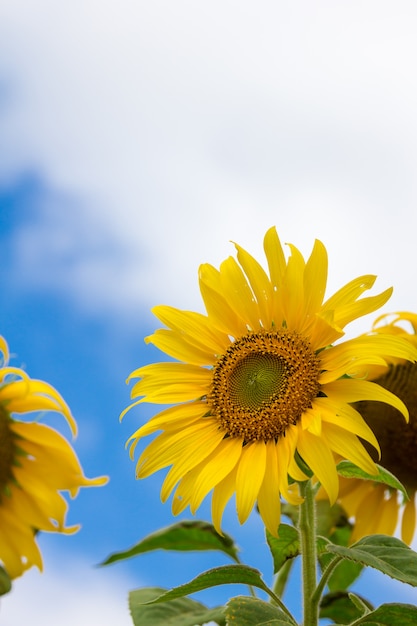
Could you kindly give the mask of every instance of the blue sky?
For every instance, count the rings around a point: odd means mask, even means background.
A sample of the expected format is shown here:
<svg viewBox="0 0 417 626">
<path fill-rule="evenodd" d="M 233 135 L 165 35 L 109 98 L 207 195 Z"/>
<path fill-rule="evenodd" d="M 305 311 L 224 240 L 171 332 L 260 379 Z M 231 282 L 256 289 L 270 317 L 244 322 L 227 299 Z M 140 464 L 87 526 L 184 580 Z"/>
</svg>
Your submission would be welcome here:
<svg viewBox="0 0 417 626">
<path fill-rule="evenodd" d="M 268 227 L 275 224 L 283 241 L 294 243 L 307 255 L 316 237 L 326 243 L 330 259 L 329 293 L 353 277 L 365 273 L 378 274 L 376 292 L 394 284 L 394 295 L 384 310 L 417 310 L 413 271 L 417 214 L 417 80 L 415 74 L 417 10 L 414 2 L 232 2 L 151 2 L 83 0 L 67 6 L 44 0 L 30 6 L 21 0 L 4 0 L 0 5 L 0 149 L 1 332 L 9 342 L 15 365 L 23 366 L 31 376 L 48 380 L 65 396 L 79 424 L 79 435 L 74 445 L 88 476 L 110 474 L 109 486 L 84 492 L 70 505 L 69 523 L 82 522 L 83 528 L 75 537 L 41 536 L 46 571 L 40 577 L 34 570 L 16 582 L 14 592 L 2 601 L 1 612 L 5 625 L 17 626 L 30 616 L 46 626 L 73 624 L 130 624 L 125 602 L 128 589 L 144 585 L 173 586 L 222 561 L 219 556 L 153 554 L 102 570 L 93 566 L 111 552 L 128 547 L 142 536 L 172 522 L 169 505 L 159 503 L 160 476 L 136 483 L 133 465 L 123 447 L 127 437 L 153 412 L 145 407 L 128 414 L 121 425 L 117 417 L 130 399 L 124 380 L 133 368 L 158 358 L 157 351 L 142 342 L 157 325 L 148 309 L 159 302 L 201 311 L 196 272 L 200 262 L 218 263 L 233 252 L 233 239 L 261 258 L 262 238 Z M 225 515 L 225 530 L 235 535 L 245 561 L 270 575 L 270 565 L 256 513 L 243 528 L 237 525 L 232 506 Z M 389 579 L 369 577 L 361 584 L 381 603 L 390 589 L 397 599 L 417 601 L 414 590 L 398 590 Z M 201 596 L 210 604 L 224 601 L 231 590 L 217 590 Z M 62 419 L 52 416 L 49 422 L 69 436 Z M 372 320 L 365 320 L 352 329 L 366 330 Z M 203 505 L 200 517 L 209 518 L 209 506 Z M 292 602 L 296 607 L 298 588 L 295 581 Z"/>
</svg>

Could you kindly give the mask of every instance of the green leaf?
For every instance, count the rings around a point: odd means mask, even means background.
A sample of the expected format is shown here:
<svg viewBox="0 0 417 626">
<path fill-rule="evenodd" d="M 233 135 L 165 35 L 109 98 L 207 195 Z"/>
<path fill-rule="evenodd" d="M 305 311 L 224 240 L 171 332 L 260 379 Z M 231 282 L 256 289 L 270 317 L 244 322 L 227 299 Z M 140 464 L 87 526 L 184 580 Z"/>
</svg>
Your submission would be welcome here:
<svg viewBox="0 0 417 626">
<path fill-rule="evenodd" d="M 242 565 L 227 565 L 209 570 L 199 575 L 191 581 L 164 593 L 150 602 L 156 603 L 163 602 L 190 594 L 209 588 L 225 584 L 243 584 L 256 587 L 261 589 L 274 598 L 274 595 L 262 580 L 259 571 L 248 566 Z"/>
<path fill-rule="evenodd" d="M 318 523 L 318 527 L 323 534 L 330 539 L 330 542 L 340 545 L 347 546 L 351 536 L 352 528 L 342 508 L 338 505 L 330 506 L 329 501 L 320 501 L 317 503 L 319 512 Z M 353 582 L 357 579 L 363 568 L 362 564 L 346 560 L 342 560 L 336 567 L 327 583 L 330 591 L 342 591 L 348 589 Z M 324 550 L 319 550 L 319 544 L 320 540 L 324 542 L 324 537 L 318 537 L 318 543 L 317 541 L 319 561 L 322 571 L 335 556 L 327 551 L 327 545 Z"/>
<path fill-rule="evenodd" d="M 373 535 L 364 538 L 354 544 L 350 547 L 340 546 L 330 543 L 327 546 L 327 551 L 331 553 L 361 564 L 372 567 L 399 581 L 408 583 L 413 586 L 417 586 L 417 554 L 403 542 L 397 538 L 383 535 Z"/>
<path fill-rule="evenodd" d="M 129 606 L 134 626 L 199 626 L 211 621 L 223 626 L 225 623 L 224 607 L 220 607 L 209 609 L 202 604 L 189 598 L 179 598 L 163 604 L 146 604 L 166 591 L 160 588 L 144 588 L 129 592 Z"/>
<path fill-rule="evenodd" d="M 351 624 L 351 626 L 393 626 L 394 624 L 398 624 L 398 626 L 415 626 L 417 623 L 417 607 L 406 604 L 384 604 L 373 611 L 360 618 Z"/>
<path fill-rule="evenodd" d="M 299 534 L 297 529 L 291 526 L 284 524 L 280 524 L 278 531 L 278 538 L 274 537 L 266 530 L 266 534 L 267 541 L 273 558 L 274 566 L 274 574 L 278 572 L 287 560 L 294 558 L 300 554 L 300 547 Z"/>
<path fill-rule="evenodd" d="M 10 592 L 12 585 L 11 580 L 4 568 L 0 566 L 0 596 Z"/>
<path fill-rule="evenodd" d="M 351 525 L 343 508 L 337 503 L 331 506 L 328 500 L 316 500 L 316 510 L 317 530 L 317 534 L 321 535 L 325 537 L 331 538 L 336 529 L 346 528 L 350 535 L 351 529 Z M 339 543 L 337 540 L 335 543 Z"/>
<path fill-rule="evenodd" d="M 267 626 L 294 626 L 295 622 L 279 608 L 274 605 L 252 597 L 239 596 L 230 600 L 227 604 L 225 610 L 227 626 Z"/>
<path fill-rule="evenodd" d="M 365 599 L 359 597 L 344 591 L 330 593 L 323 596 L 320 605 L 320 618 L 326 618 L 331 619 L 338 624 L 351 624 L 351 622 L 363 616 L 364 612 L 373 608 L 372 606 L 367 603 Z"/>
<path fill-rule="evenodd" d="M 363 569 L 363 565 L 360 563 L 347 560 L 343 560 L 336 566 L 327 583 L 328 587 L 330 591 L 343 591 L 348 589 L 359 576 Z"/>
<path fill-rule="evenodd" d="M 160 530 L 147 536 L 134 546 L 128 550 L 110 555 L 101 565 L 104 566 L 125 559 L 131 558 L 140 554 L 159 549 L 181 551 L 219 550 L 231 557 L 236 562 L 240 562 L 237 554 L 238 550 L 234 543 L 233 539 L 227 535 L 222 536 L 218 534 L 212 525 L 206 522 L 200 521 L 184 521 Z"/>
<path fill-rule="evenodd" d="M 399 480 L 390 472 L 388 470 L 377 464 L 378 474 L 374 475 L 365 472 L 349 461 L 343 460 L 337 466 L 337 470 L 340 475 L 347 478 L 356 478 L 369 480 L 387 485 L 387 486 L 400 491 L 407 502 L 409 497 L 405 488 Z"/>
</svg>

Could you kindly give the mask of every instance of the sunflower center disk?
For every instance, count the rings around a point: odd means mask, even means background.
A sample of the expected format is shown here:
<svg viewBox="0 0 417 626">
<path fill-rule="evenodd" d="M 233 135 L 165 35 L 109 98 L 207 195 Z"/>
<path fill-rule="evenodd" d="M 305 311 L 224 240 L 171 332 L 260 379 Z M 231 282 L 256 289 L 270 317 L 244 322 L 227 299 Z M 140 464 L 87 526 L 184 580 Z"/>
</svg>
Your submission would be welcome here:
<svg viewBox="0 0 417 626">
<path fill-rule="evenodd" d="M 235 341 L 218 361 L 213 372 L 212 386 L 207 398 L 213 413 L 218 419 L 222 428 L 229 436 L 242 438 L 246 442 L 260 440 L 276 439 L 284 434 L 287 427 L 291 424 L 296 424 L 304 411 L 311 406 L 312 401 L 319 391 L 318 377 L 320 372 L 319 360 L 307 340 L 293 332 L 283 330 L 271 332 L 251 333 Z"/>
<path fill-rule="evenodd" d="M 13 479 L 13 473 L 12 469 L 16 451 L 15 440 L 15 436 L 10 428 L 10 423 L 11 423 L 9 415 L 0 404 L 0 499 L 6 485 Z"/>
<path fill-rule="evenodd" d="M 375 382 L 397 395 L 407 406 L 410 416 L 410 420 L 408 424 L 396 409 L 385 403 L 364 401 L 357 404 L 357 408 L 375 434 L 380 444 L 381 450 L 381 464 L 395 475 L 409 490 L 417 490 L 417 365 L 413 363 L 406 363 L 390 367 L 387 373 L 377 378 Z M 369 450 L 370 454 L 379 462 L 373 450 Z"/>
</svg>

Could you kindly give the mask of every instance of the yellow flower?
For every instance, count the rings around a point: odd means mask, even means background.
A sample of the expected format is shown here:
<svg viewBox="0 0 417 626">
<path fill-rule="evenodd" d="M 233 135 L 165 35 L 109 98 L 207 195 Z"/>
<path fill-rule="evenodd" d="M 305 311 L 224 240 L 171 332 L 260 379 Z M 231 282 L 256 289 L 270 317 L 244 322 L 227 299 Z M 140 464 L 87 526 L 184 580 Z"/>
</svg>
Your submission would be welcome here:
<svg viewBox="0 0 417 626">
<path fill-rule="evenodd" d="M 377 472 L 374 463 L 357 436 L 379 448 L 374 434 L 350 403 L 360 400 L 378 400 L 388 403 L 407 415 L 406 406 L 390 392 L 362 378 L 363 367 L 370 364 L 386 365 L 386 357 L 416 358 L 417 352 L 401 338 L 380 336 L 362 337 L 331 346 L 344 334 L 343 328 L 351 321 L 380 307 L 390 297 L 391 289 L 372 297 L 358 299 L 376 281 L 374 276 L 362 276 L 352 281 L 323 303 L 327 279 L 327 253 L 322 243 L 317 240 L 307 263 L 297 248 L 290 244 L 290 256 L 287 261 L 274 227 L 265 234 L 264 245 L 269 271 L 269 276 L 255 259 L 237 244 L 237 261 L 230 257 L 222 263 L 219 270 L 206 263 L 199 270 L 200 289 L 208 315 L 162 306 L 155 307 L 154 313 L 168 328 L 158 330 L 145 340 L 179 361 L 148 365 L 133 371 L 128 380 L 139 379 L 130 392 L 133 399 L 139 398 L 124 411 L 144 402 L 173 405 L 155 416 L 132 435 L 128 442 L 132 459 L 138 440 L 147 435 L 162 430 L 137 460 L 137 477 L 144 478 L 160 469 L 171 466 L 162 485 L 161 497 L 164 502 L 173 491 L 173 513 L 178 514 L 189 505 L 193 515 L 207 494 L 212 491 L 212 520 L 219 533 L 223 511 L 234 493 L 240 523 L 247 519 L 255 503 L 267 528 L 276 536 L 280 518 L 280 494 L 291 503 L 299 503 L 299 497 L 289 485 L 288 474 L 296 480 L 306 478 L 294 459 L 299 454 L 322 484 L 332 503 L 338 496 L 338 482 L 334 454 L 339 454 L 371 473 Z"/>
<path fill-rule="evenodd" d="M 393 535 L 401 520 L 401 537 L 408 545 L 413 540 L 416 524 L 417 460 L 417 365 L 397 358 L 391 360 L 388 368 L 373 368 L 371 374 L 375 382 L 394 393 L 403 400 L 409 411 L 410 421 L 407 425 L 390 406 L 377 403 L 372 404 L 365 402 L 358 403 L 357 408 L 376 435 L 381 447 L 381 464 L 398 478 L 407 489 L 410 500 L 404 504 L 396 491 L 370 481 L 355 479 L 344 479 L 341 486 L 340 501 L 350 517 L 356 518 L 351 540 L 355 541 L 366 535 L 380 533 Z M 417 346 L 417 314 L 401 312 L 395 315 L 389 324 L 380 324 L 386 321 L 387 315 L 377 319 L 373 331 L 379 334 L 406 338 L 412 346 Z M 401 326 L 401 322 L 410 322 L 413 331 L 408 332 Z"/>
<path fill-rule="evenodd" d="M 4 338 L 0 337 L 0 350 L 5 359 L 0 371 L 0 560 L 11 579 L 19 576 L 27 569 L 35 565 L 42 570 L 42 558 L 36 539 L 36 531 L 75 532 L 79 527 L 65 528 L 67 504 L 60 491 L 68 491 L 73 498 L 80 487 L 101 485 L 108 481 L 106 477 L 91 479 L 85 477 L 74 450 L 64 437 L 50 427 L 39 423 L 18 421 L 14 418 L 15 414 L 37 411 L 59 411 L 65 416 L 75 436 L 76 424 L 65 402 L 56 390 L 45 382 L 31 379 L 22 369 L 7 366 L 8 358 L 8 347 Z"/>
</svg>

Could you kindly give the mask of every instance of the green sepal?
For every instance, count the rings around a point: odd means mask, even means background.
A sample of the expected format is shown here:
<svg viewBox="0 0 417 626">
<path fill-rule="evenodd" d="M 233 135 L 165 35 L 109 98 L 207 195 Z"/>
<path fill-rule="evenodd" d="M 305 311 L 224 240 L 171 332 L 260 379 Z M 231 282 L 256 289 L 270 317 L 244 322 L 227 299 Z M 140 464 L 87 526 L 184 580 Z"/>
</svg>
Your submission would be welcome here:
<svg viewBox="0 0 417 626">
<path fill-rule="evenodd" d="M 294 626 L 295 622 L 284 612 L 276 606 L 253 597 L 240 596 L 230 599 L 225 608 L 226 622 L 226 626 L 252 626 L 256 625 L 281 626 Z"/>
<path fill-rule="evenodd" d="M 202 521 L 183 521 L 158 531 L 149 535 L 128 550 L 112 554 L 104 561 L 99 565 L 103 566 L 111 564 L 121 560 L 128 559 L 143 553 L 159 549 L 181 551 L 191 551 L 218 550 L 226 554 L 238 563 L 239 559 L 237 555 L 238 550 L 232 538 L 225 534 L 219 535 L 212 524 Z"/>
<path fill-rule="evenodd" d="M 367 613 L 374 608 L 365 599 L 355 595 L 346 591 L 338 591 L 329 593 L 323 596 L 320 605 L 320 618 L 332 619 L 337 624 L 349 624 Z"/>
<path fill-rule="evenodd" d="M 278 572 L 284 564 L 288 560 L 298 556 L 300 553 L 300 543 L 298 530 L 292 526 L 285 524 L 280 524 L 278 531 L 278 537 L 272 536 L 266 529 L 266 538 L 273 558 L 274 568 L 274 575 Z"/>
<path fill-rule="evenodd" d="M 413 586 L 417 586 L 417 554 L 402 541 L 394 537 L 383 535 L 373 535 L 363 538 L 349 547 L 329 543 L 326 549 L 330 553 L 349 560 L 363 565 L 372 567 L 399 581 L 407 583 Z"/>
<path fill-rule="evenodd" d="M 224 607 L 208 608 L 202 604 L 190 598 L 179 598 L 163 604 L 149 604 L 150 601 L 159 596 L 167 590 L 160 588 L 144 588 L 129 592 L 129 607 L 133 622 L 135 626 L 200 626 L 209 622 L 214 622 L 222 626 L 226 624 L 224 612 Z"/>
<path fill-rule="evenodd" d="M 337 470 L 340 475 L 346 478 L 355 478 L 373 481 L 379 483 L 383 484 L 393 489 L 395 489 L 401 492 L 405 501 L 410 500 L 406 489 L 398 479 L 393 474 L 383 467 L 377 464 L 375 465 L 378 469 L 378 474 L 375 475 L 369 474 L 358 467 L 349 461 L 343 460 L 337 466 Z"/>
</svg>

